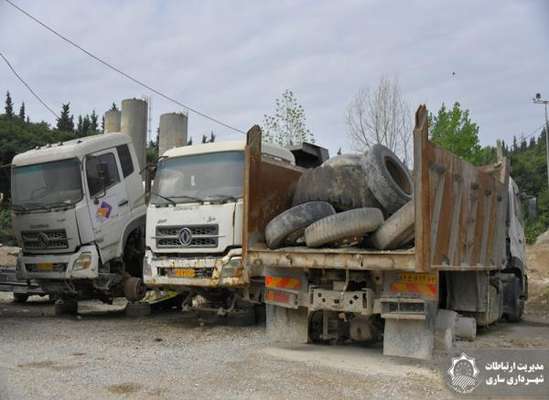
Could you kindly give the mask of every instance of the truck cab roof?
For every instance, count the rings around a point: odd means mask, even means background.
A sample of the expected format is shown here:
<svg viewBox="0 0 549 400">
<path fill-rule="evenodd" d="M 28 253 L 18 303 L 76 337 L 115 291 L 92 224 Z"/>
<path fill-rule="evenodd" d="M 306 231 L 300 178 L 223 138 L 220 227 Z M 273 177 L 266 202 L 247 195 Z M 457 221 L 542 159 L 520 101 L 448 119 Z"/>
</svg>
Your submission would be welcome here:
<svg viewBox="0 0 549 400">
<path fill-rule="evenodd" d="M 201 144 L 179 147 L 168 150 L 162 155 L 165 158 L 171 158 L 183 156 L 229 151 L 244 151 L 246 146 L 246 141 L 225 141 L 225 142 L 221 142 Z M 277 145 L 266 143 L 262 143 L 262 155 L 281 160 L 289 163 L 295 166 L 295 158 L 291 151 Z"/>
<path fill-rule="evenodd" d="M 117 133 L 113 133 L 96 135 L 73 139 L 68 141 L 49 144 L 26 151 L 15 156 L 12 161 L 12 166 L 20 166 L 60 160 L 71 158 L 82 158 L 88 154 L 121 145 L 131 143 L 131 139 L 127 134 Z"/>
</svg>

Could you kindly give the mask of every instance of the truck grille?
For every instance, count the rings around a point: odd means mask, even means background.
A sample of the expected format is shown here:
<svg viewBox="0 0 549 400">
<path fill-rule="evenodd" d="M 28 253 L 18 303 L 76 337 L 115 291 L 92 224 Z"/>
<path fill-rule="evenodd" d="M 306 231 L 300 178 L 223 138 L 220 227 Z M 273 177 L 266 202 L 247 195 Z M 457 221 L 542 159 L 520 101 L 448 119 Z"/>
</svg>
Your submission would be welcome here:
<svg viewBox="0 0 549 400">
<path fill-rule="evenodd" d="M 218 246 L 219 228 L 217 224 L 212 224 L 210 225 L 193 225 L 171 226 L 157 226 L 156 231 L 156 243 L 158 248 L 214 248 Z M 183 230 L 190 232 L 190 237 L 187 243 L 182 242 L 181 234 Z"/>
<path fill-rule="evenodd" d="M 23 242 L 23 247 L 28 250 L 41 250 L 64 249 L 68 248 L 68 238 L 64 229 L 60 229 L 56 230 L 32 231 L 24 231 L 21 233 Z"/>
</svg>

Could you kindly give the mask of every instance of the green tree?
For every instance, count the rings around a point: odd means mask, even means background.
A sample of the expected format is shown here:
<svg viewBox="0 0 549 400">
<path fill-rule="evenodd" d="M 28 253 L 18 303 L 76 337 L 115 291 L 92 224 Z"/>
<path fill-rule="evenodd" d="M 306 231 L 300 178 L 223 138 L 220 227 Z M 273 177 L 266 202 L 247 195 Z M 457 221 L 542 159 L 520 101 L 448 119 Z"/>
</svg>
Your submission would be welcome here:
<svg viewBox="0 0 549 400">
<path fill-rule="evenodd" d="M 57 120 L 57 130 L 67 132 L 74 132 L 74 117 L 70 113 L 70 103 L 62 104 L 62 110 L 60 116 Z"/>
<path fill-rule="evenodd" d="M 464 159 L 476 165 L 480 165 L 485 160 L 487 153 L 482 148 L 480 144 L 478 135 L 479 129 L 478 125 L 470 119 L 469 110 L 462 110 L 459 103 L 455 102 L 452 109 L 447 109 L 444 102 L 436 115 L 430 114 L 429 120 L 431 140 L 436 144 L 446 149 Z"/>
<path fill-rule="evenodd" d="M 7 117 L 7 118 L 12 119 L 14 115 L 13 112 L 13 103 L 9 92 L 8 90 L 6 94 L 5 107 L 5 113 Z"/>
<path fill-rule="evenodd" d="M 112 106 L 110 110 L 114 111 L 118 111 L 118 110 L 117 106 L 115 102 L 114 103 L 113 101 Z"/>
<path fill-rule="evenodd" d="M 282 94 L 281 98 L 275 99 L 275 111 L 274 115 L 265 115 L 262 129 L 264 134 L 264 141 L 269 142 L 276 143 L 282 146 L 296 145 L 305 142 L 315 143 L 314 137 L 310 130 L 306 127 L 306 119 L 303 107 L 299 104 L 295 95 L 292 90 L 285 90 Z"/>
<path fill-rule="evenodd" d="M 83 119 L 81 115 L 78 116 L 76 131 L 77 136 L 83 136 Z"/>
<path fill-rule="evenodd" d="M 90 116 L 90 134 L 94 135 L 98 133 L 98 116 L 95 111 L 96 110 L 92 110 L 92 112 Z"/>
<path fill-rule="evenodd" d="M 82 127 L 82 135 L 84 136 L 88 136 L 90 133 L 90 128 L 91 124 L 89 115 L 87 115 L 83 118 Z"/>
<path fill-rule="evenodd" d="M 26 114 L 25 113 L 25 104 L 26 103 L 22 102 L 19 112 L 19 115 L 18 115 L 21 120 L 24 121 L 25 119 Z"/>
</svg>

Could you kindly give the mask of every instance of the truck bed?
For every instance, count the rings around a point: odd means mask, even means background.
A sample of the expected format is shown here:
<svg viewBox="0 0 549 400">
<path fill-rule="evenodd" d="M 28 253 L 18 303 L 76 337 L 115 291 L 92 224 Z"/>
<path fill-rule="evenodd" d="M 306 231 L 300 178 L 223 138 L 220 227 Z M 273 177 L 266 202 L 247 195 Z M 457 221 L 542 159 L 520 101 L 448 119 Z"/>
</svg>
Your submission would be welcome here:
<svg viewBox="0 0 549 400">
<path fill-rule="evenodd" d="M 415 248 L 398 250 L 389 250 L 385 251 L 366 249 L 356 247 L 336 248 L 287 247 L 274 250 L 267 248 L 264 243 L 257 243 L 248 250 L 247 261 L 250 265 L 258 267 L 307 268 L 318 269 L 369 270 L 386 270 L 415 271 Z"/>
</svg>

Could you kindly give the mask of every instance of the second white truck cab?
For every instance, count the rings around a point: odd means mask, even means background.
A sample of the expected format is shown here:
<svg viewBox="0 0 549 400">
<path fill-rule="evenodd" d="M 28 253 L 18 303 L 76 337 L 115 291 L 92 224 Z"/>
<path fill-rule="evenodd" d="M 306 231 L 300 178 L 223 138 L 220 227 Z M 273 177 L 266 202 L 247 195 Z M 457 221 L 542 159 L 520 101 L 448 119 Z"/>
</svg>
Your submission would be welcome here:
<svg viewBox="0 0 549 400">
<path fill-rule="evenodd" d="M 253 272 L 246 270 L 242 262 L 242 235 L 244 212 L 245 151 L 246 141 L 233 141 L 186 146 L 167 150 L 159 160 L 147 212 L 146 251 L 143 266 L 145 285 L 152 288 L 161 288 L 201 295 L 214 303 L 216 308 L 230 308 L 234 301 L 246 297 L 242 291 L 248 290 L 254 278 Z M 275 145 L 263 145 L 263 155 L 292 165 L 296 162 L 291 152 Z M 258 284 L 264 280 L 258 275 Z"/>
<path fill-rule="evenodd" d="M 78 298 L 98 297 L 106 302 L 123 293 L 129 300 L 136 300 L 144 294 L 140 257 L 143 253 L 146 209 L 143 184 L 136 157 L 130 137 L 123 134 L 107 134 L 85 137 L 61 143 L 46 145 L 15 156 L 12 162 L 12 215 L 14 232 L 22 250 L 18 259 L 18 276 L 24 279 L 36 279 L 45 291 L 63 299 L 66 307 L 74 309 Z"/>
</svg>

